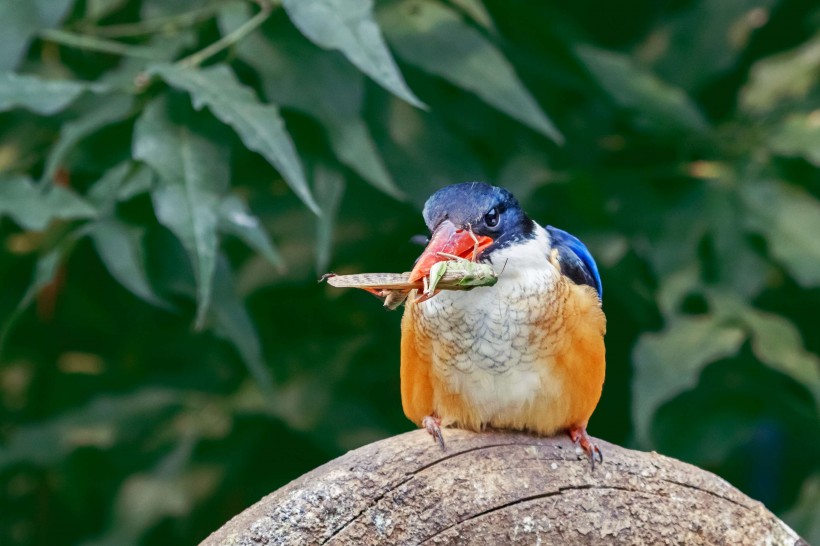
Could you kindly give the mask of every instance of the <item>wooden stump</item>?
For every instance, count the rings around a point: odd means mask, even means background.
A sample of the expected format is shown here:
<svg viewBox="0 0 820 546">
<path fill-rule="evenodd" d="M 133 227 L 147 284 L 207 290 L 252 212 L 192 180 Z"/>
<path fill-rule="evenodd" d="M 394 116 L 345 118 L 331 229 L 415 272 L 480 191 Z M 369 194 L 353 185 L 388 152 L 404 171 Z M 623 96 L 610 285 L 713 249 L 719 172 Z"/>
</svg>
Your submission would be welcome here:
<svg viewBox="0 0 820 546">
<path fill-rule="evenodd" d="M 274 492 L 238 515 L 201 543 L 206 546 L 226 545 L 457 544 L 484 545 L 510 544 L 740 544 L 806 545 L 805 541 L 758 502 L 750 499 L 716 475 L 659 454 L 633 451 L 599 441 L 605 460 L 592 471 L 588 460 L 564 437 L 540 438 L 521 433 L 495 432 L 476 433 L 446 428 L 447 451 L 442 451 L 424 431 L 415 431 L 367 445 L 327 463 Z"/>
</svg>

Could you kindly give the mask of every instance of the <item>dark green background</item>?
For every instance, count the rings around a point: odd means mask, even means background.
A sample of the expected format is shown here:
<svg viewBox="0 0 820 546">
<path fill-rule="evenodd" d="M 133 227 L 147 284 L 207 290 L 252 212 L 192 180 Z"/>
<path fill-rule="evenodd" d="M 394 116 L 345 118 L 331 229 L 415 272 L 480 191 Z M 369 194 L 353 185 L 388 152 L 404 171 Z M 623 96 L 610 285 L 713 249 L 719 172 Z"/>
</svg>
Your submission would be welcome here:
<svg viewBox="0 0 820 546">
<path fill-rule="evenodd" d="M 410 238 L 425 231 L 419 209 L 429 194 L 446 183 L 479 179 L 511 188 L 535 220 L 571 231 L 587 244 L 601 267 L 607 323 L 608 378 L 589 432 L 619 445 L 662 452 L 716 472 L 787 520 L 811 542 L 820 540 L 820 341 L 817 310 L 820 305 L 820 12 L 811 0 L 714 0 L 533 2 L 501 0 L 407 0 L 395 2 L 316 1 L 328 11 L 304 14 L 296 4 L 141 0 L 1 0 L 0 10 L 0 179 L 0 544 L 193 544 L 260 497 L 351 448 L 413 428 L 401 413 L 398 376 L 400 312 L 386 312 L 371 295 L 316 284 L 321 272 L 407 271 L 420 251 Z M 265 24 L 210 56 L 188 58 L 254 17 Z M 382 30 L 367 41 L 332 18 L 343 15 Z"/>
</svg>

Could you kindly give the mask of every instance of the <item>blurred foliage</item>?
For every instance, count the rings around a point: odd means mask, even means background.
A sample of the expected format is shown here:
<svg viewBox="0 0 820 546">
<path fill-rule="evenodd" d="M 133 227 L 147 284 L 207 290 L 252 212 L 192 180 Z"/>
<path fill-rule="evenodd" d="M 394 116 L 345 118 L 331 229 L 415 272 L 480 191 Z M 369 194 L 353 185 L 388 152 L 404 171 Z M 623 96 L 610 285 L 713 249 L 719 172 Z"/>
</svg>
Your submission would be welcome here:
<svg viewBox="0 0 820 546">
<path fill-rule="evenodd" d="M 820 368 L 817 311 L 820 299 L 820 13 L 812 0 L 713 0 L 533 2 L 518 0 L 317 0 L 313 1 L 1 0 L 0 10 L 0 384 L 0 544 L 192 544 L 261 496 L 346 450 L 412 428 L 401 413 L 398 388 L 399 318 L 363 292 L 333 290 L 315 282 L 322 272 L 404 271 L 420 251 L 409 239 L 424 230 L 419 207 L 431 192 L 447 183 L 479 179 L 511 188 L 536 220 L 570 230 L 588 243 L 602 270 L 608 320 L 608 380 L 590 432 L 615 443 L 663 452 L 716 472 L 787 519 L 812 542 L 820 543 Z"/>
</svg>

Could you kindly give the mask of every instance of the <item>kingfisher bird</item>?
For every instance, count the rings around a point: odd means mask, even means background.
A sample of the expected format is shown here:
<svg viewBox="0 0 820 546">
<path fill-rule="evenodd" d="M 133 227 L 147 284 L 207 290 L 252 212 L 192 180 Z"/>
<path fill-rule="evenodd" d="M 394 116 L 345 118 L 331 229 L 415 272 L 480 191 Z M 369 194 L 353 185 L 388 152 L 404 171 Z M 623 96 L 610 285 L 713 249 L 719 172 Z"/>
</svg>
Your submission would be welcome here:
<svg viewBox="0 0 820 546">
<path fill-rule="evenodd" d="M 600 450 L 590 439 L 585 428 L 601 396 L 605 373 L 605 316 L 602 309 L 602 287 L 597 265 L 581 240 L 553 226 L 542 227 L 525 214 L 515 197 L 505 189 L 474 181 L 447 186 L 434 193 L 424 205 L 423 217 L 432 237 L 411 272 L 410 281 L 417 281 L 429 275 L 433 264 L 457 256 L 488 264 L 500 272 L 496 285 L 467 291 L 442 291 L 429 298 L 409 294 L 401 324 L 401 392 L 404 415 L 429 432 L 444 449 L 441 427 L 455 427 L 479 431 L 486 428 L 524 430 L 546 436 L 565 431 L 594 463 L 604 459 Z"/>
</svg>

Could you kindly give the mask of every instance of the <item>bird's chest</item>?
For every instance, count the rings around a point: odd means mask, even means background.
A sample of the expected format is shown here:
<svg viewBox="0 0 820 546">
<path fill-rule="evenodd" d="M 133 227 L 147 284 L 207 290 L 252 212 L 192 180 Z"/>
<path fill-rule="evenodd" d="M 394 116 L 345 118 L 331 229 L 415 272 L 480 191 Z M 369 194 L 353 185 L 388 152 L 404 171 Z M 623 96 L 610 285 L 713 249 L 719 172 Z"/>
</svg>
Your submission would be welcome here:
<svg viewBox="0 0 820 546">
<path fill-rule="evenodd" d="M 550 267 L 512 275 L 502 275 L 495 287 L 477 289 L 467 292 L 443 292 L 431 299 L 418 305 L 417 327 L 428 345 L 433 371 L 451 392 L 462 395 L 475 405 L 491 412 L 512 404 L 518 405 L 532 399 L 551 380 L 553 355 L 560 349 L 562 330 L 562 284 L 559 274 Z"/>
</svg>

